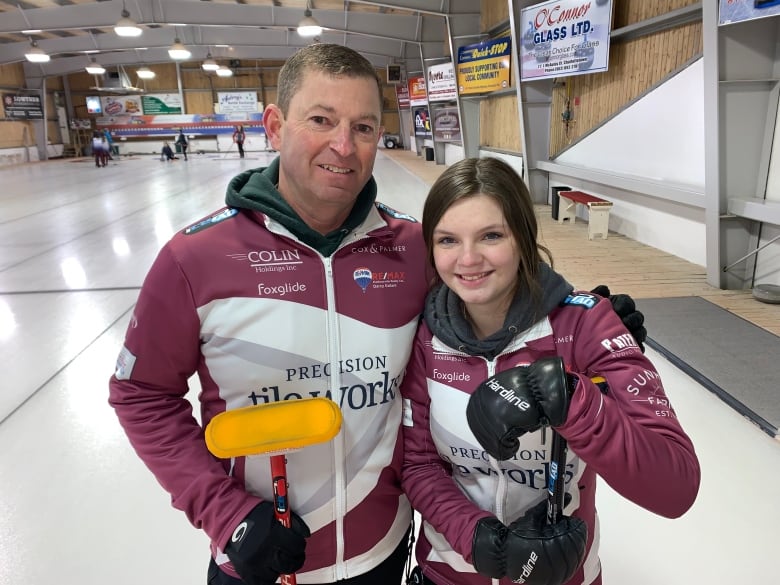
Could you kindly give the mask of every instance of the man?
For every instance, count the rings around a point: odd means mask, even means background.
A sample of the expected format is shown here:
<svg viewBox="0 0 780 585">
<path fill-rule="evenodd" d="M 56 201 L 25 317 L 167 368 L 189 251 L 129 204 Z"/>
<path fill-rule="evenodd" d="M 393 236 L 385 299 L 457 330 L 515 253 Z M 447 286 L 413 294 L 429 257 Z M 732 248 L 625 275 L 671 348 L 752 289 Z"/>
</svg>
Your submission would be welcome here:
<svg viewBox="0 0 780 585">
<path fill-rule="evenodd" d="M 203 529 L 213 542 L 208 584 L 269 585 L 281 574 L 295 572 L 300 583 L 355 585 L 400 585 L 412 512 L 400 488 L 400 438 L 401 406 L 398 392 L 429 280 L 420 226 L 415 220 L 378 203 L 372 171 L 381 133 L 382 87 L 372 65 L 357 53 L 340 45 L 317 44 L 301 49 L 285 63 L 279 74 L 277 104 L 266 107 L 263 121 L 268 138 L 279 155 L 268 168 L 243 172 L 229 183 L 225 208 L 177 234 L 162 249 L 143 285 L 110 386 L 110 400 L 136 451 L 193 525 Z M 217 413 L 254 404 L 327 395 L 339 404 L 344 419 L 336 439 L 288 455 L 289 497 L 293 514 L 292 528 L 284 528 L 273 518 L 272 489 L 267 456 L 218 461 L 207 451 L 202 432 L 185 398 L 188 378 L 197 372 L 201 383 L 200 407 L 203 427 Z"/>
</svg>

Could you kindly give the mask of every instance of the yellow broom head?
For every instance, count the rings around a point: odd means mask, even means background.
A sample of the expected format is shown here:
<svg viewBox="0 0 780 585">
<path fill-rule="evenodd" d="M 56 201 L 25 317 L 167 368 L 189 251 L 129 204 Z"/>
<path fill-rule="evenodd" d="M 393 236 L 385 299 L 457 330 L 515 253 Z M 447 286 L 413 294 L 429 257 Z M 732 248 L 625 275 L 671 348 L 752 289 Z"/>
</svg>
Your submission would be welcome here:
<svg viewBox="0 0 780 585">
<path fill-rule="evenodd" d="M 210 452 L 219 458 L 228 458 L 251 455 L 266 455 L 299 449 L 311 445 L 328 441 L 337 435 L 341 427 L 342 415 L 338 405 L 328 398 L 317 397 L 311 398 L 275 402 L 231 410 L 218 414 L 210 421 L 205 430 L 205 441 Z"/>
</svg>

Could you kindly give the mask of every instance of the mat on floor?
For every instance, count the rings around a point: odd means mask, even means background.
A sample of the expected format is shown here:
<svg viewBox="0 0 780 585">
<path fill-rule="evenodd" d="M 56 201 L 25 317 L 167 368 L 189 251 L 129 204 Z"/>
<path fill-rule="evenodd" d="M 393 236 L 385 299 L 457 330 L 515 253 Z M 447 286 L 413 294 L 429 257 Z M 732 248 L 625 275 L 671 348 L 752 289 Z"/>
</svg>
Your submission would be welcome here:
<svg viewBox="0 0 780 585">
<path fill-rule="evenodd" d="M 636 299 L 637 307 L 644 313 L 648 332 L 648 345 L 665 356 L 670 361 L 772 436 L 777 438 L 780 425 L 780 391 L 776 369 L 780 370 L 780 337 L 757 326 L 700 297 L 674 297 L 676 298 Z"/>
</svg>

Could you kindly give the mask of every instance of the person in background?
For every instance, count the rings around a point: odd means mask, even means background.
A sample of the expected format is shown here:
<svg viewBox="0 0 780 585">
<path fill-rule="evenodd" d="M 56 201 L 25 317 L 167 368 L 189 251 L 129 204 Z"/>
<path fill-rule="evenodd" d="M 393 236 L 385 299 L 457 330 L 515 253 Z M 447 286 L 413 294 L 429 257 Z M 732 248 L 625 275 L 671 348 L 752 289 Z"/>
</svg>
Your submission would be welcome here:
<svg viewBox="0 0 780 585">
<path fill-rule="evenodd" d="M 240 158 L 244 158 L 245 155 L 243 146 L 246 138 L 244 129 L 242 125 L 239 125 L 234 128 L 233 136 L 233 140 L 237 146 Z"/>
<path fill-rule="evenodd" d="M 175 144 L 179 145 L 185 161 L 188 160 L 187 153 L 188 144 L 188 140 L 182 129 L 180 129 L 175 141 Z"/>
<path fill-rule="evenodd" d="M 177 157 L 175 157 L 173 150 L 167 141 L 165 141 L 162 148 L 161 152 L 161 156 L 160 161 L 166 161 L 177 160 Z"/>
<path fill-rule="evenodd" d="M 108 157 L 108 153 L 106 141 L 103 133 L 99 131 L 93 132 L 92 145 L 92 151 L 95 161 L 96 167 L 104 167 L 107 165 Z"/>
<path fill-rule="evenodd" d="M 496 158 L 464 159 L 444 170 L 425 200 L 422 223 L 428 261 L 436 273 L 436 283 L 429 293 L 401 391 L 404 403 L 403 430 L 404 441 L 403 488 L 423 522 L 416 550 L 416 582 L 431 585 L 488 585 L 492 579 L 536 585 L 601 584 L 595 492 L 597 474 L 624 497 L 663 517 L 674 518 L 686 512 L 696 499 L 701 473 L 696 453 L 667 398 L 659 374 L 614 311 L 609 301 L 591 292 L 577 291 L 552 268 L 551 252 L 537 241 L 538 228 L 531 197 L 521 177 L 506 163 Z M 563 474 L 569 502 L 563 517 L 548 526 L 546 501 L 551 447 L 549 425 L 568 441 L 570 450 Z"/>
<path fill-rule="evenodd" d="M 267 168 L 249 169 L 229 181 L 225 206 L 176 234 L 160 251 L 141 288 L 109 388 L 109 399 L 134 449 L 191 522 L 210 536 L 212 556 L 207 574 L 210 585 L 267 585 L 285 573 L 297 573 L 300 583 L 352 585 L 400 585 L 413 512 L 401 490 L 401 403 L 397 392 L 411 349 L 429 279 L 419 222 L 379 202 L 373 172 L 382 125 L 382 84 L 373 65 L 356 51 L 340 45 L 317 43 L 298 50 L 279 71 L 277 103 L 266 106 L 262 122 L 277 156 Z M 203 428 L 218 413 L 247 406 L 324 395 L 341 405 L 343 428 L 333 441 L 288 454 L 289 498 L 293 522 L 288 529 L 275 520 L 268 457 L 244 457 L 229 461 L 217 460 L 206 448 Z M 189 378 L 197 373 L 200 383 L 198 423 L 187 398 Z"/>
<path fill-rule="evenodd" d="M 105 128 L 103 131 L 103 135 L 107 146 L 107 152 L 109 160 L 114 160 L 112 154 L 118 154 L 118 148 L 114 144 L 113 138 L 109 129 Z"/>
</svg>

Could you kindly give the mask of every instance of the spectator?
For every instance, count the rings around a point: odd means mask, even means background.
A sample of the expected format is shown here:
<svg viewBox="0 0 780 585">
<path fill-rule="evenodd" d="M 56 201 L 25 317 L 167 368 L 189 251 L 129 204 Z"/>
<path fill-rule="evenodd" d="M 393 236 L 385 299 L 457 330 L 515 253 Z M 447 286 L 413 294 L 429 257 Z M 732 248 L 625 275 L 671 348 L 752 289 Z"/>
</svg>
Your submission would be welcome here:
<svg viewBox="0 0 780 585">
<path fill-rule="evenodd" d="M 244 126 L 240 125 L 235 127 L 233 134 L 233 140 L 237 146 L 239 153 L 240 158 L 244 158 L 244 150 L 245 132 L 243 127 Z"/>
</svg>

